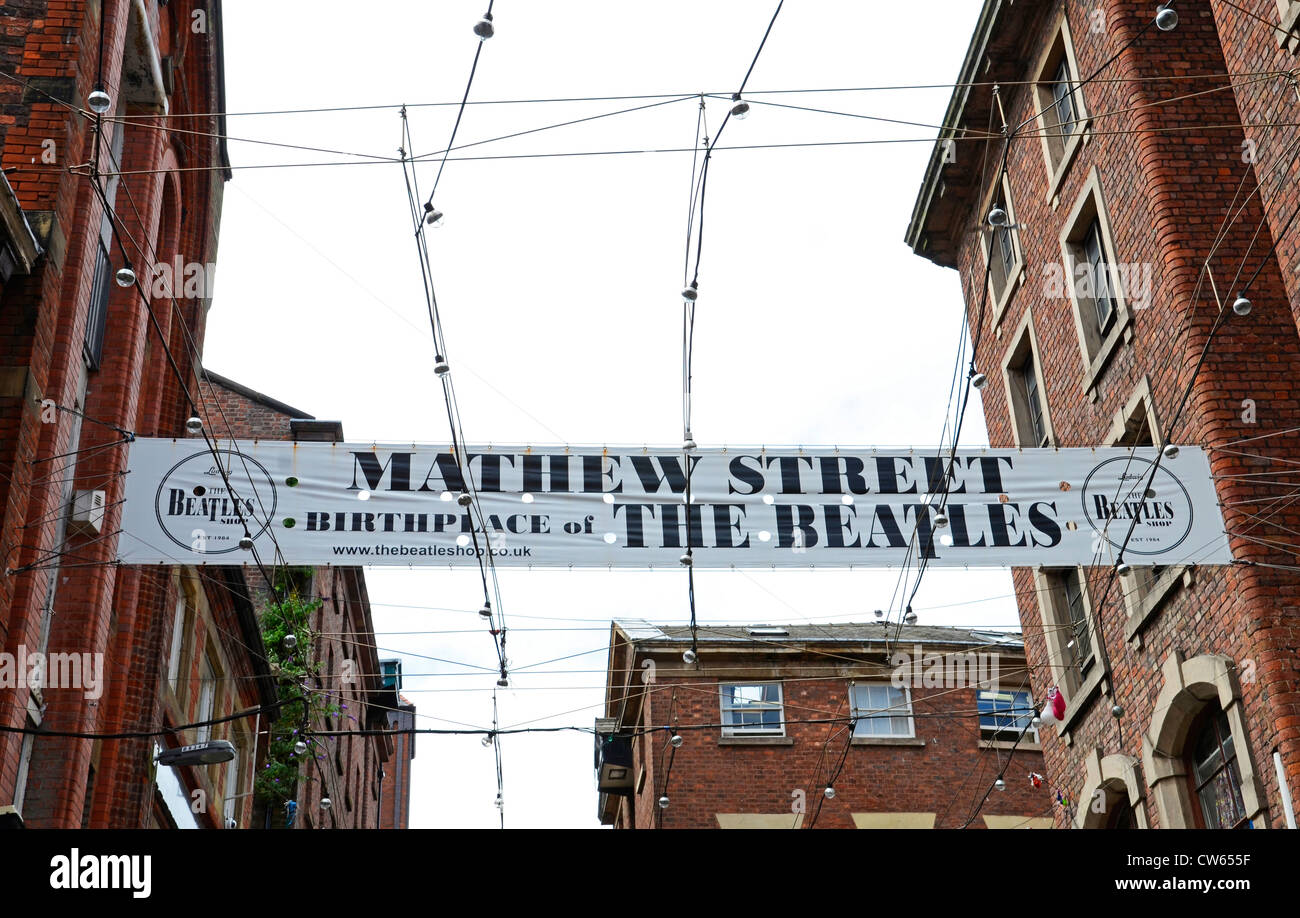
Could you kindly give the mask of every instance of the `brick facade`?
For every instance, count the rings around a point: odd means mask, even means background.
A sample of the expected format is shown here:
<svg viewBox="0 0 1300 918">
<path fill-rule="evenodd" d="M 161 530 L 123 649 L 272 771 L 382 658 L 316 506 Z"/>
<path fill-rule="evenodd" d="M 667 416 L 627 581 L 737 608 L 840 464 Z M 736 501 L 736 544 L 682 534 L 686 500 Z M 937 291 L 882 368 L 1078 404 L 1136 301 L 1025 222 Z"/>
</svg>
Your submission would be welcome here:
<svg viewBox="0 0 1300 918">
<path fill-rule="evenodd" d="M 879 625 L 788 626 L 782 636 L 752 636 L 746 628 L 702 628 L 697 639 L 698 661 L 686 664 L 682 654 L 693 646 L 688 628 L 659 629 L 642 623 L 615 622 L 611 638 L 603 735 L 630 738 L 634 781 L 630 794 L 602 793 L 599 805 L 601 821 L 619 828 L 771 828 L 938 827 L 1042 827 L 1051 823 L 1052 788 L 1032 786 L 1028 775 L 1043 772 L 1043 758 L 1036 741 L 982 740 L 976 695 L 976 670 L 925 679 L 931 660 L 954 661 L 967 654 L 993 653 L 997 656 L 996 686 L 1005 692 L 1027 689 L 1023 651 L 1013 634 L 1002 642 L 961 629 L 904 626 L 900 635 Z M 850 737 L 850 686 L 889 686 L 901 653 L 916 660 L 915 672 L 905 680 L 911 708 L 894 710 L 911 718 L 907 737 Z M 723 728 L 721 686 L 732 683 L 780 683 L 784 726 L 776 736 Z M 997 775 L 1004 774 L 1005 790 L 992 790 Z M 680 747 L 670 745 L 673 730 L 681 735 Z M 836 796 L 824 797 L 829 783 Z"/>
<path fill-rule="evenodd" d="M 1177 4 L 1180 20 L 1172 32 L 1153 27 L 1154 4 L 1113 0 L 1088 7 L 1055 1 L 1018 4 L 1012 16 L 997 2 L 986 3 L 961 78 L 976 85 L 953 96 L 944 131 L 1011 128 L 1004 164 L 1024 270 L 1001 311 L 985 295 L 988 196 L 1001 168 L 1003 143 L 961 139 L 935 150 L 907 236 L 916 253 L 960 272 L 978 366 L 991 380 L 981 393 L 991 444 L 1004 448 L 1019 443 L 1007 358 L 1031 320 L 1054 447 L 1113 445 L 1126 411 L 1146 393 L 1151 441 L 1198 445 L 1207 449 L 1236 565 L 1191 567 L 1137 619 L 1121 594 L 1135 592 L 1132 580 L 1112 577 L 1113 565 L 1084 568 L 1110 668 L 1084 697 L 1072 698 L 1065 729 L 1044 731 L 1047 774 L 1084 801 L 1074 813 L 1057 812 L 1058 826 L 1094 824 L 1083 804 L 1097 788 L 1127 786 L 1128 801 L 1149 826 L 1200 826 L 1206 817 L 1186 776 L 1195 739 L 1216 710 L 1226 712 L 1236 744 L 1245 815 L 1255 827 L 1282 826 L 1284 808 L 1273 755 L 1279 754 L 1293 794 L 1300 785 L 1300 686 L 1295 649 L 1300 639 L 1293 533 L 1300 530 L 1300 511 L 1288 496 L 1286 465 L 1300 458 L 1300 404 L 1293 384 L 1300 370 L 1300 290 L 1297 286 L 1297 225 L 1287 223 L 1298 203 L 1296 128 L 1265 128 L 1264 122 L 1295 121 L 1300 102 L 1290 70 L 1296 61 L 1266 27 L 1220 4 Z M 1115 344 L 1090 364 L 1083 308 L 1047 281 L 1069 243 L 1071 218 L 1091 189 L 1098 191 L 1108 217 L 1110 259 L 1151 278 L 1149 297 L 1136 297 L 1115 325 Z M 1036 64 L 1049 58 L 1063 18 L 1081 82 L 1118 55 L 1096 80 L 1075 88 L 1087 119 L 1055 189 L 1043 133 L 1066 133 L 1046 120 Z M 1013 571 L 1036 698 L 1056 682 L 1041 571 Z M 1243 319 L 1228 308 L 1247 283 L 1254 310 Z M 1275 3 L 1250 4 L 1275 17 Z M 1190 384 L 1186 410 L 1170 430 Z"/>
</svg>

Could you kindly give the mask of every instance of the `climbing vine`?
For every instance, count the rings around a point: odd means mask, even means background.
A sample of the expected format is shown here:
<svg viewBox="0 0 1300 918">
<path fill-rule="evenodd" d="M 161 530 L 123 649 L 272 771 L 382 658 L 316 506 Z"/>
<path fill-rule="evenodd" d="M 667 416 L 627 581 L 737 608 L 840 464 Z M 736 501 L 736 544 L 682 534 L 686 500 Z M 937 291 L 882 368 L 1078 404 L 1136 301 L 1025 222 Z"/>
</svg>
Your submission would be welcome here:
<svg viewBox="0 0 1300 918">
<path fill-rule="evenodd" d="M 311 618 L 323 605 L 319 599 L 305 598 L 290 586 L 301 572 L 277 573 L 277 598 L 269 602 L 261 614 L 261 627 L 268 660 L 276 681 L 276 688 L 281 704 L 270 728 L 271 738 L 266 762 L 254 781 L 257 800 L 269 806 L 280 807 L 296 799 L 302 762 L 316 753 L 304 731 L 325 717 L 338 715 L 340 707 L 321 695 L 303 690 L 315 679 L 324 663 L 313 658 L 314 637 L 310 629 Z M 302 754 L 294 747 L 301 741 L 308 745 Z"/>
</svg>

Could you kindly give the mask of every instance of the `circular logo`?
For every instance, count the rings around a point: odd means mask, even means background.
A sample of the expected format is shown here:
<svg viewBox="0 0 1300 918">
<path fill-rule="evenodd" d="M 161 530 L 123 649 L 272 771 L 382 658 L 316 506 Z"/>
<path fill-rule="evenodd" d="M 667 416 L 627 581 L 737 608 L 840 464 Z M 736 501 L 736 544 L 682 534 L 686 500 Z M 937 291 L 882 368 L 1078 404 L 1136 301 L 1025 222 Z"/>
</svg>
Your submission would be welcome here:
<svg viewBox="0 0 1300 918">
<path fill-rule="evenodd" d="M 1094 467 L 1085 480 L 1081 492 L 1084 515 L 1094 531 L 1116 548 L 1135 555 L 1158 555 L 1173 550 L 1187 538 L 1192 526 L 1193 510 L 1190 496 L 1180 480 L 1165 467 L 1160 466 L 1148 492 L 1146 483 L 1151 474 L 1152 461 L 1144 458 L 1123 456 L 1106 460 Z M 1131 527 L 1133 532 L 1125 548 L 1124 541 Z"/>
<path fill-rule="evenodd" d="M 251 457 L 230 449 L 198 452 L 178 462 L 164 475 L 156 493 L 155 510 L 159 524 L 170 540 L 185 549 L 196 553 L 214 555 L 235 551 L 246 530 L 254 540 L 267 530 L 276 511 L 277 495 L 274 480 L 264 466 Z"/>
</svg>

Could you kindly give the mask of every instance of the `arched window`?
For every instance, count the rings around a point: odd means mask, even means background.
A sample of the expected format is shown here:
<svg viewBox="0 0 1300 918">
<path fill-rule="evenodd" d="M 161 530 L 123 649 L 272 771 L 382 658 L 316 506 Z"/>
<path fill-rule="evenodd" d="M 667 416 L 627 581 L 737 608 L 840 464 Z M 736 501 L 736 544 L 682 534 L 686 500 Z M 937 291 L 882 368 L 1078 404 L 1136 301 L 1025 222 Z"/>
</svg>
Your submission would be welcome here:
<svg viewBox="0 0 1300 918">
<path fill-rule="evenodd" d="M 1227 716 L 1221 708 L 1213 706 L 1203 717 L 1199 725 L 1192 731 L 1187 748 L 1189 776 L 1194 796 L 1198 802 L 1202 825 L 1206 828 L 1236 828 L 1248 824 L 1242 794 L 1240 769 Z"/>
</svg>

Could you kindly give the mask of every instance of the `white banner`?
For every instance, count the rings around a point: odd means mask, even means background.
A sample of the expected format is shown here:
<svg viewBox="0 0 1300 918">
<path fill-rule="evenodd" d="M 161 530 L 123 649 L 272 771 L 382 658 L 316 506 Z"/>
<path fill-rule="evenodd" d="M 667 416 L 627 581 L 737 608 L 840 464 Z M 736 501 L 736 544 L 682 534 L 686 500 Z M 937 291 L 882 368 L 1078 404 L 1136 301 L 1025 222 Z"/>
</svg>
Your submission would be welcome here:
<svg viewBox="0 0 1300 918">
<path fill-rule="evenodd" d="M 462 451 L 479 499 L 477 508 L 460 505 L 467 491 L 454 455 L 447 446 L 217 441 L 221 470 L 202 440 L 137 439 L 131 446 L 118 558 L 129 564 L 240 564 L 253 559 L 239 544 L 246 530 L 263 561 L 311 565 L 477 565 L 479 553 L 490 551 L 498 567 L 610 567 L 679 569 L 688 545 L 696 567 L 888 567 L 924 557 L 935 567 L 1112 564 L 1136 517 L 1125 558 L 1131 565 L 1228 563 L 1231 559 L 1206 456 L 1193 446 L 1162 462 L 1149 493 L 1146 489 L 1155 449 L 959 450 L 942 514 L 938 497 L 948 459 L 936 449 L 752 448 L 698 449 L 691 454 L 691 504 L 686 504 L 685 458 L 680 449 L 470 446 Z"/>
</svg>

